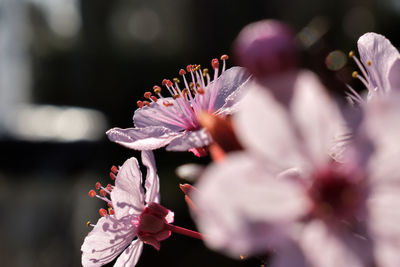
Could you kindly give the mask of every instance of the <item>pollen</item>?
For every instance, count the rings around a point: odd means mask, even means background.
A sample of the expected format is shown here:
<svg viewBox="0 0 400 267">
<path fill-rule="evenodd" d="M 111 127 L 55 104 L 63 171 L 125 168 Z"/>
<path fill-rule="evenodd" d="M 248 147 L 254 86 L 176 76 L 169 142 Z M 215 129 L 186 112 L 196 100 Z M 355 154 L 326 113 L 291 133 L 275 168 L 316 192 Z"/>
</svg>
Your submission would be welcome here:
<svg viewBox="0 0 400 267">
<path fill-rule="evenodd" d="M 180 80 L 177 78 L 173 78 L 173 82 L 176 83 L 180 83 Z"/>
<path fill-rule="evenodd" d="M 151 92 L 148 91 L 144 93 L 144 98 L 149 99 L 150 99 L 151 95 L 152 95 Z"/>
<path fill-rule="evenodd" d="M 370 60 L 368 60 L 367 63 L 368 66 L 371 66 L 372 65 L 372 61 Z"/>
<path fill-rule="evenodd" d="M 114 164 L 111 168 L 111 172 L 115 174 L 119 173 L 118 172 L 118 169 Z"/>
<path fill-rule="evenodd" d="M 100 182 L 96 182 L 95 187 L 98 191 L 101 187 L 101 183 Z"/>
<path fill-rule="evenodd" d="M 355 54 L 354 51 L 350 51 L 348 55 L 349 55 L 350 58 L 354 57 Z"/>
<path fill-rule="evenodd" d="M 90 220 L 86 222 L 86 226 L 89 227 L 91 226 L 91 221 Z"/>
<path fill-rule="evenodd" d="M 104 197 L 108 194 L 107 193 L 104 189 L 101 189 L 100 192 L 99 192 L 102 197 Z"/>
<path fill-rule="evenodd" d="M 352 74 L 353 79 L 354 78 L 357 78 L 358 76 L 358 72 L 356 71 L 355 70 Z"/>
<path fill-rule="evenodd" d="M 99 209 L 99 213 L 101 217 L 103 217 L 107 215 L 108 215 L 107 210 L 104 209 L 104 208 L 100 208 L 102 209 Z"/>
<path fill-rule="evenodd" d="M 94 198 L 96 195 L 95 189 L 94 191 L 93 189 L 88 192 L 89 197 Z"/>
<path fill-rule="evenodd" d="M 111 215 L 115 214 L 114 210 L 110 207 L 109 209 L 108 207 L 108 213 Z"/>
<path fill-rule="evenodd" d="M 225 54 L 221 56 L 220 59 L 223 60 L 228 60 L 229 58 L 229 56 Z"/>
<path fill-rule="evenodd" d="M 203 73 L 201 74 L 205 77 L 206 77 L 209 71 L 206 67 L 204 70 L 203 68 Z"/>
<path fill-rule="evenodd" d="M 155 94 L 159 94 L 161 91 L 161 87 L 157 85 L 153 86 L 153 91 Z"/>
</svg>

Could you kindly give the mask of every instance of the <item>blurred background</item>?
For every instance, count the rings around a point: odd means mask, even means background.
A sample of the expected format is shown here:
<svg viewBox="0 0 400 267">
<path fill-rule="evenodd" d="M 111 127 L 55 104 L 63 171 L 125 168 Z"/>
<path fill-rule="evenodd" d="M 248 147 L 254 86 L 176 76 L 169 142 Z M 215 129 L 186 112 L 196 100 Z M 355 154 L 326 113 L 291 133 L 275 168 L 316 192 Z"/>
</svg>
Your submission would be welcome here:
<svg viewBox="0 0 400 267">
<path fill-rule="evenodd" d="M 230 52 L 232 42 L 242 27 L 251 22 L 266 18 L 275 18 L 285 21 L 293 27 L 302 46 L 302 65 L 319 73 L 327 87 L 340 94 L 346 82 L 356 87 L 361 85 L 351 79 L 351 73 L 355 68 L 353 62 L 348 62 L 347 53 L 356 49 L 357 38 L 368 30 L 385 34 L 395 46 L 400 44 L 400 1 L 396 0 L 263 0 L 244 1 L 236 0 L 40 0 L 0 0 L 0 252 L 1 266 L 80 266 L 80 247 L 86 234 L 91 230 L 85 226 L 88 220 L 97 221 L 99 208 L 103 207 L 102 201 L 88 198 L 87 192 L 99 181 L 104 184 L 109 183 L 108 173 L 112 165 L 121 165 L 128 157 L 140 155 L 108 141 L 103 133 L 110 127 L 130 127 L 137 100 L 142 98 L 143 93 L 163 79 L 176 77 L 180 68 L 193 63 L 209 66 L 211 59 Z M 260 266 L 259 259 L 233 260 L 208 250 L 200 241 L 174 235 L 162 243 L 160 253 L 146 245 L 138 266 Z M 173 171 L 178 165 L 190 162 L 206 164 L 209 158 L 198 159 L 189 153 L 167 153 L 161 148 L 156 155 L 161 182 L 162 204 L 174 211 L 177 225 L 194 228 L 178 184 L 182 182 Z"/>
</svg>

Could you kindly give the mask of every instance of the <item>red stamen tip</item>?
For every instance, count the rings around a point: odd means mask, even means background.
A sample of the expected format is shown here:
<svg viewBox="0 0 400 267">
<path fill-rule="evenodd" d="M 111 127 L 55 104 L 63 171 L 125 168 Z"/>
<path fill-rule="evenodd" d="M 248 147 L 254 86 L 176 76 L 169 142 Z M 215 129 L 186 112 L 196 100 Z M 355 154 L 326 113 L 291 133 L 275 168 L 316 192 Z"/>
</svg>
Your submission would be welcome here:
<svg viewBox="0 0 400 267">
<path fill-rule="evenodd" d="M 115 214 L 114 210 L 111 208 L 109 208 L 108 211 L 110 215 L 111 215 Z"/>
<path fill-rule="evenodd" d="M 221 56 L 220 59 L 223 60 L 228 60 L 229 58 L 229 56 L 225 54 Z"/>
<path fill-rule="evenodd" d="M 149 97 L 152 99 L 150 100 L 154 100 L 152 101 L 157 102 L 158 99 L 154 96 Z"/>
<path fill-rule="evenodd" d="M 107 206 L 111 208 L 113 208 L 113 205 L 111 203 L 107 203 Z"/>
<path fill-rule="evenodd" d="M 94 191 L 93 189 L 88 192 L 89 197 L 94 198 L 96 195 L 95 189 Z"/>
<path fill-rule="evenodd" d="M 163 86 L 167 84 L 168 80 L 167 79 L 163 79 L 162 82 L 162 84 Z"/>
<path fill-rule="evenodd" d="M 147 99 L 151 99 L 150 98 L 152 94 L 152 93 L 148 91 L 144 93 L 144 97 Z"/>
<path fill-rule="evenodd" d="M 211 64 L 214 69 L 218 69 L 219 67 L 219 63 L 218 59 L 214 58 L 216 59 L 212 59 Z"/>
<path fill-rule="evenodd" d="M 153 85 L 153 90 L 155 94 L 159 94 L 161 91 L 161 87 L 157 85 L 155 85 L 154 87 Z"/>
<path fill-rule="evenodd" d="M 180 75 L 182 76 L 186 74 L 186 71 L 184 69 L 180 69 L 179 74 Z"/>
<path fill-rule="evenodd" d="M 111 179 L 114 180 L 116 179 L 116 175 L 114 173 L 110 172 L 110 174 L 109 174 Z"/>
<path fill-rule="evenodd" d="M 150 102 L 146 101 L 143 101 L 143 104 L 149 107 L 150 107 Z"/>
<path fill-rule="evenodd" d="M 119 173 L 118 172 L 118 169 L 114 164 L 111 168 L 111 172 L 115 174 Z"/>
<path fill-rule="evenodd" d="M 187 65 L 186 70 L 188 71 L 186 72 L 191 72 L 193 69 L 193 65 Z"/>
<path fill-rule="evenodd" d="M 108 191 L 112 191 L 112 185 L 110 184 L 109 183 L 106 187 L 106 188 Z"/>
<path fill-rule="evenodd" d="M 200 88 L 196 90 L 198 91 L 197 92 L 202 95 L 206 92 L 205 91 L 204 88 Z"/>
<path fill-rule="evenodd" d="M 100 182 L 96 182 L 95 187 L 98 191 L 99 190 L 101 186 L 101 183 Z"/>
<path fill-rule="evenodd" d="M 140 108 L 142 108 L 144 104 L 143 103 L 143 102 L 139 100 L 138 102 L 137 100 L 137 106 Z"/>
<path fill-rule="evenodd" d="M 104 197 L 107 195 L 107 192 L 103 189 L 100 190 L 100 194 L 103 198 Z"/>
<path fill-rule="evenodd" d="M 98 210 L 100 211 L 99 212 L 100 216 L 104 217 L 104 216 L 108 215 L 107 211 L 103 208 L 102 208 Z"/>
</svg>

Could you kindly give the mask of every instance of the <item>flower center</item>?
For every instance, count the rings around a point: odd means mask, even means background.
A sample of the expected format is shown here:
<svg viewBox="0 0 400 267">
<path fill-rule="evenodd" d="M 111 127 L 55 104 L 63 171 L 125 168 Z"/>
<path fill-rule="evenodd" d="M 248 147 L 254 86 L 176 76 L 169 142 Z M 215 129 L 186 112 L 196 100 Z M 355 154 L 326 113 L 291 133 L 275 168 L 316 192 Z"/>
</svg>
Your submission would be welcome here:
<svg viewBox="0 0 400 267">
<path fill-rule="evenodd" d="M 331 169 L 319 171 L 314 174 L 314 181 L 309 191 L 309 195 L 314 205 L 312 212 L 314 216 L 330 221 L 332 220 L 342 220 L 351 219 L 359 208 L 361 193 L 360 186 L 349 177 L 347 175 Z"/>
<path fill-rule="evenodd" d="M 182 81 L 176 77 L 172 80 L 164 79 L 161 84 L 166 88 L 167 96 L 162 96 L 162 88 L 156 84 L 153 88 L 153 93 L 148 91 L 144 93 L 145 101 L 137 101 L 137 104 L 140 109 L 153 108 L 151 112 L 146 113 L 146 116 L 156 120 L 173 126 L 177 126 L 186 130 L 199 130 L 200 126 L 197 120 L 197 116 L 200 112 L 205 111 L 211 113 L 215 111 L 214 108 L 219 88 L 216 82 L 219 76 L 219 63 L 218 59 L 214 59 L 210 62 L 215 73 L 212 80 L 207 69 L 202 69 L 200 65 L 187 65 L 186 70 L 182 69 L 178 73 L 182 77 Z M 222 55 L 221 59 L 223 62 L 222 73 L 225 71 L 227 55 Z"/>
</svg>

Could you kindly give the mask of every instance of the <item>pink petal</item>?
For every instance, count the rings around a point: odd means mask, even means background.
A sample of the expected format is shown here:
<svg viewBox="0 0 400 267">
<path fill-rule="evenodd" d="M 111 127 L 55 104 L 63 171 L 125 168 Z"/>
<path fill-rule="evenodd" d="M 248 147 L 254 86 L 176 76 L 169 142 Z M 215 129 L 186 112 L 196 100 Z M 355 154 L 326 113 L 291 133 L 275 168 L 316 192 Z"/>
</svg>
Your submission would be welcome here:
<svg viewBox="0 0 400 267">
<path fill-rule="evenodd" d="M 207 169 L 197 185 L 199 193 L 193 192 L 193 200 L 199 211 L 194 214 L 200 231 L 205 234 L 205 241 L 207 245 L 214 249 L 220 250 L 231 256 L 236 257 L 241 254 L 255 254 L 265 252 L 272 244 L 276 244 L 282 241 L 285 226 L 304 215 L 309 210 L 309 203 L 300 186 L 289 179 L 281 178 L 277 179 L 268 171 L 267 167 L 245 153 L 238 153 L 229 155 L 221 164 L 216 164 Z"/>
<path fill-rule="evenodd" d="M 81 248 L 82 252 L 82 264 L 84 267 L 101 266 L 111 261 L 115 258 L 125 249 L 135 236 L 135 230 L 133 226 L 126 225 L 113 218 L 110 215 L 99 219 L 96 225 L 85 239 Z"/>
<path fill-rule="evenodd" d="M 152 151 L 142 151 L 142 163 L 146 166 L 147 170 L 145 185 L 146 192 L 145 199 L 146 204 L 153 202 L 157 202 L 158 203 L 160 202 L 159 183 L 159 178 L 157 174 L 157 170 L 155 162 L 154 155 Z"/>
<path fill-rule="evenodd" d="M 345 231 L 350 229 L 344 227 L 340 229 L 336 229 L 328 226 L 321 221 L 316 220 L 307 224 L 303 230 L 299 238 L 299 244 L 305 256 L 308 266 L 329 267 L 345 266 L 358 267 L 365 267 L 372 266 L 371 251 L 370 245 L 367 240 L 358 237 L 349 232 L 347 234 Z"/>
<path fill-rule="evenodd" d="M 129 247 L 125 249 L 119 257 L 114 265 L 114 267 L 126 267 L 124 266 L 134 267 L 138 261 L 141 255 L 143 248 L 143 242 L 139 240 L 134 240 Z"/>
<path fill-rule="evenodd" d="M 361 59 L 363 63 L 370 75 L 373 85 L 386 91 L 390 91 L 392 89 L 400 89 L 400 85 L 398 75 L 400 55 L 397 49 L 382 35 L 370 32 L 372 33 L 367 33 L 360 37 L 357 43 Z M 371 67 L 366 63 L 369 61 L 371 62 Z"/>
<path fill-rule="evenodd" d="M 141 172 L 139 168 L 138 161 L 132 157 L 125 162 L 119 170 L 118 174 L 115 181 L 115 185 L 111 193 L 111 198 L 116 218 L 120 219 L 126 216 L 139 216 L 144 208 L 144 192 L 142 186 L 142 176 Z"/>
<path fill-rule="evenodd" d="M 187 151 L 192 148 L 196 148 L 201 147 L 208 146 L 212 141 L 211 137 L 208 135 L 204 129 L 200 129 L 202 130 L 194 131 L 185 131 L 180 137 L 173 139 L 170 143 L 166 148 L 167 151 Z"/>
<path fill-rule="evenodd" d="M 152 126 L 144 128 L 126 128 L 128 129 L 115 128 L 108 130 L 106 133 L 111 142 L 112 141 L 131 149 L 140 150 L 153 150 L 165 146 L 175 139 L 183 135 L 183 133 L 174 131 L 170 129 L 160 126 Z"/>
</svg>

